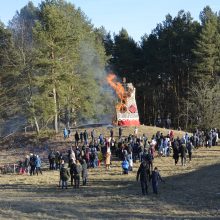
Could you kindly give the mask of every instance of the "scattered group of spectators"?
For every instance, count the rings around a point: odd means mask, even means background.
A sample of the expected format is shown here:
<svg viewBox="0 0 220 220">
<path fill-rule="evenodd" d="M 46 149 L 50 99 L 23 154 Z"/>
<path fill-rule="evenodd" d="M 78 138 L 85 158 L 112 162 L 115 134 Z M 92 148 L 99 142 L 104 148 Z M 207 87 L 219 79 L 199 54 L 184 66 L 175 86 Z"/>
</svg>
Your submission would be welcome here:
<svg viewBox="0 0 220 220">
<path fill-rule="evenodd" d="M 61 186 L 63 190 L 64 187 L 66 190 L 68 185 L 67 182 L 71 177 L 71 186 L 73 186 L 73 179 L 74 181 L 74 188 L 79 188 L 81 177 L 84 187 L 87 183 L 87 176 L 88 178 L 87 166 L 86 162 L 84 159 L 80 162 L 79 160 L 74 161 L 71 159 L 70 161 L 69 168 L 66 166 L 64 160 L 62 160 L 60 170 L 60 181 L 59 186 Z"/>
<path fill-rule="evenodd" d="M 37 174 L 38 176 L 38 173 L 42 174 L 41 163 L 41 159 L 39 155 L 34 154 L 30 153 L 32 154 L 26 156 L 24 161 L 19 161 L 19 173 L 22 174 L 26 174 L 33 175 Z"/>
<path fill-rule="evenodd" d="M 95 129 L 92 130 L 90 134 L 86 130 L 79 132 L 75 130 L 73 145 L 68 152 L 67 159 L 72 186 L 74 181 L 74 187 L 78 186 L 80 178 L 78 176 L 76 182 L 75 180 L 76 172 L 73 172 L 73 167 L 80 165 L 86 167 L 86 169 L 98 167 L 103 161 L 107 169 L 110 169 L 112 155 L 122 161 L 121 164 L 123 175 L 133 171 L 133 164 L 138 161 L 141 163 L 137 173 L 137 181 L 140 178 L 142 193 L 147 195 L 147 180 L 152 182 L 152 188 L 154 193 L 157 193 L 158 180 L 163 181 L 156 166 L 153 170 L 153 163 L 155 156 L 161 157 L 163 156 L 167 157 L 172 155 L 176 166 L 181 158 L 181 165 L 185 167 L 188 154 L 189 162 L 192 160 L 192 155 L 193 149 L 202 146 L 210 147 L 216 145 L 218 138 L 218 130 L 214 129 L 205 132 L 197 130 L 190 136 L 187 132 L 181 137 L 174 138 L 174 133 L 172 130 L 166 135 L 158 131 L 158 132 L 149 139 L 145 134 L 141 135 L 138 135 L 138 128 L 134 127 L 134 133 L 127 136 L 123 136 L 123 129 L 119 126 L 118 135 L 115 135 L 113 129 L 110 129 L 109 135 L 107 139 L 103 134 L 96 135 Z M 53 169 L 60 169 L 59 164 L 64 158 L 57 152 L 52 163 L 56 165 L 52 165 Z M 87 180 L 88 172 L 86 171 L 86 179 L 82 172 L 81 176 L 83 180 L 83 184 L 84 186 Z M 148 170 L 146 175 L 145 169 Z M 59 161 L 57 166 L 56 161 Z M 64 183 L 63 187 L 66 187 Z"/>
<path fill-rule="evenodd" d="M 109 131 L 108 139 L 102 134 L 96 135 L 95 129 L 91 130 L 90 135 L 87 130 L 81 131 L 75 131 L 72 145 L 67 152 L 51 151 L 48 156 L 49 166 L 49 170 L 59 170 L 60 176 L 59 186 L 63 188 L 67 188 L 67 183 L 70 178 L 70 185 L 78 189 L 82 180 L 82 185 L 87 185 L 88 173 L 87 169 L 90 169 L 99 167 L 101 163 L 104 164 L 107 170 L 111 169 L 112 157 L 121 161 L 122 174 L 127 174 L 133 171 L 133 164 L 138 161 L 141 163 L 137 173 L 137 181 L 140 177 L 141 186 L 143 195 L 148 194 L 148 187 L 147 182 L 152 181 L 152 187 L 154 194 L 158 192 L 157 188 L 159 180 L 163 181 L 157 168 L 153 166 L 154 157 L 168 157 L 172 155 L 174 160 L 174 164 L 177 165 L 181 157 L 181 165 L 185 167 L 188 154 L 189 162 L 192 160 L 192 155 L 193 149 L 201 146 L 210 147 L 216 145 L 218 141 L 219 130 L 213 129 L 204 132 L 197 129 L 192 135 L 186 133 L 181 137 L 174 138 L 174 133 L 171 129 L 168 134 L 165 135 L 159 131 L 149 139 L 146 134 L 138 135 L 138 129 L 136 126 L 133 133 L 127 136 L 123 136 L 123 130 L 120 126 L 116 135 L 115 135 L 112 127 Z M 31 154 L 21 163 L 21 173 L 26 173 L 33 175 L 40 173 L 42 174 L 40 156 Z M 71 138 L 69 129 L 64 129 L 64 139 Z"/>
</svg>

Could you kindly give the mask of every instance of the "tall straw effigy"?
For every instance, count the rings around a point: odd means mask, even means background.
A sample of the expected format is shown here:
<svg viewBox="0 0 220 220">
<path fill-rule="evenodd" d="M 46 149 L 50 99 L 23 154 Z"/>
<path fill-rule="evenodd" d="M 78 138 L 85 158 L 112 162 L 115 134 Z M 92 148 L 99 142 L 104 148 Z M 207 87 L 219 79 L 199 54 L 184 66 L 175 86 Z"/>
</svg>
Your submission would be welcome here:
<svg viewBox="0 0 220 220">
<path fill-rule="evenodd" d="M 138 110 L 137 108 L 135 96 L 135 89 L 132 83 L 126 83 L 125 77 L 123 80 L 123 83 L 117 82 L 116 79 L 116 75 L 112 73 L 107 76 L 107 80 L 109 84 L 114 90 L 119 98 L 117 103 L 115 107 L 116 111 L 116 116 L 115 123 L 120 126 L 136 126 L 140 125 L 139 118 Z"/>
</svg>

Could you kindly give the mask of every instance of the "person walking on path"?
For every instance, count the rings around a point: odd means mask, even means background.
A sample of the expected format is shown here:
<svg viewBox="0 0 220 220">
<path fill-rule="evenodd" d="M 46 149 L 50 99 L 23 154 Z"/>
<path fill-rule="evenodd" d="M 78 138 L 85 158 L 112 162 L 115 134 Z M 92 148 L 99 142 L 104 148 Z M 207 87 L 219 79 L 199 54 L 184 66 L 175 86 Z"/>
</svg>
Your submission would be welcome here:
<svg viewBox="0 0 220 220">
<path fill-rule="evenodd" d="M 143 161 L 140 165 L 139 169 L 138 169 L 136 178 L 137 182 L 139 180 L 139 176 L 140 176 L 140 180 L 142 192 L 143 195 L 147 195 L 148 193 L 148 182 L 150 178 L 150 170 L 148 165 L 146 161 Z"/>
<path fill-rule="evenodd" d="M 159 172 L 157 166 L 156 168 L 155 166 L 154 171 L 153 170 L 150 178 L 152 180 L 152 184 L 153 192 L 154 194 L 158 194 L 158 184 L 159 180 L 165 183 L 165 182 L 162 178 Z"/>
</svg>

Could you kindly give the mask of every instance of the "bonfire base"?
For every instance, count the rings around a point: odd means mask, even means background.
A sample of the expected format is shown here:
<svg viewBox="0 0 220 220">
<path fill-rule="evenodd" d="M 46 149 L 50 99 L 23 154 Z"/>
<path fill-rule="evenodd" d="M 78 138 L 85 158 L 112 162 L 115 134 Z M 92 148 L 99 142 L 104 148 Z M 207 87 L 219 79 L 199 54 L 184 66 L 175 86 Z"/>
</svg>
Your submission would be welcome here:
<svg viewBox="0 0 220 220">
<path fill-rule="evenodd" d="M 119 122 L 118 120 L 118 125 L 121 126 L 139 126 L 140 124 L 139 120 L 120 120 Z"/>
</svg>

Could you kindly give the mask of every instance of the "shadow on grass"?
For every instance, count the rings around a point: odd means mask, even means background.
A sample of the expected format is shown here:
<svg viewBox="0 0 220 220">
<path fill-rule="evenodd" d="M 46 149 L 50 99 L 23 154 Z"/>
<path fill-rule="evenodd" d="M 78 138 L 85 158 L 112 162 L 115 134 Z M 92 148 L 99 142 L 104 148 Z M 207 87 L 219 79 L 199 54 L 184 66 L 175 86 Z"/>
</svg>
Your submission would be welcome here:
<svg viewBox="0 0 220 220">
<path fill-rule="evenodd" d="M 129 176 L 119 175 L 118 180 L 112 180 L 110 175 L 101 180 L 90 180 L 87 186 L 76 189 L 69 187 L 67 190 L 58 188 L 55 184 L 49 186 L 26 184 L 1 184 L 0 186 L 5 192 L 10 191 L 24 193 L 21 197 L 14 195 L 0 198 L 0 210 L 10 206 L 12 210 L 29 217 L 34 215 L 33 219 L 38 219 L 39 214 L 46 219 L 125 219 L 205 219 L 209 218 L 216 219 L 220 218 L 220 164 L 216 164 L 210 166 L 204 167 L 192 172 L 164 178 L 165 184 L 160 183 L 159 191 L 159 195 L 153 195 L 151 187 L 149 185 L 149 195 L 144 197 L 141 195 L 140 184 Z M 176 210 L 174 213 L 172 209 Z"/>
</svg>

